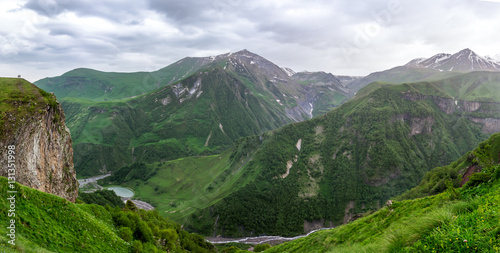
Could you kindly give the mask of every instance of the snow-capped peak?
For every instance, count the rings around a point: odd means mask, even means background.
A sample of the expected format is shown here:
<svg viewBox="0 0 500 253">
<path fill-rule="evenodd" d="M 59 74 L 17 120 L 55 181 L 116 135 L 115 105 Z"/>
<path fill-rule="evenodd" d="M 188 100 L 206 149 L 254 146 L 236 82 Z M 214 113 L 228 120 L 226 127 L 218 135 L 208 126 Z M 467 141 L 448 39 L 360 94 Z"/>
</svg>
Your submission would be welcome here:
<svg viewBox="0 0 500 253">
<path fill-rule="evenodd" d="M 419 58 L 420 59 L 415 59 L 406 64 L 406 66 L 425 68 L 433 69 L 437 70 L 458 71 L 462 72 L 473 71 L 487 70 L 492 71 L 500 71 L 500 64 L 490 58 L 484 58 L 478 55 L 470 49 L 466 48 L 452 55 L 443 53 L 437 54 L 429 58 L 425 59 Z"/>
</svg>

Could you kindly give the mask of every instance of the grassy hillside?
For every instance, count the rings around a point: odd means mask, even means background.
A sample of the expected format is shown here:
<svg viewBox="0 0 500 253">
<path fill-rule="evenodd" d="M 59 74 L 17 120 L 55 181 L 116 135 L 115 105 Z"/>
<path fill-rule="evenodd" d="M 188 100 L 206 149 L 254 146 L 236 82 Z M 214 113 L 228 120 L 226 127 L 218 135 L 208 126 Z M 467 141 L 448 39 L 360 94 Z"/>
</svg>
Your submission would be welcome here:
<svg viewBox="0 0 500 253">
<path fill-rule="evenodd" d="M 468 163 L 470 165 L 488 164 L 480 169 L 489 177 L 471 175 L 471 182 L 459 189 L 453 188 L 450 184 L 445 192 L 433 196 L 394 202 L 378 211 L 350 223 L 331 230 L 320 231 L 306 237 L 271 248 L 265 252 L 498 252 L 500 248 L 498 239 L 500 232 L 500 226 L 497 221 L 500 217 L 500 166 L 498 165 L 500 152 L 500 134 L 495 134 L 474 151 L 469 153 L 451 165 L 433 170 L 429 175 L 435 175 L 441 171 L 453 172 L 456 164 Z M 470 155 L 481 158 L 475 162 L 466 161 Z M 463 167 L 459 172 L 464 173 Z"/>
<path fill-rule="evenodd" d="M 91 69 L 81 68 L 70 71 L 58 77 L 49 78 L 45 78 L 35 82 L 37 86 L 45 90 L 53 91 L 56 96 L 61 99 L 68 97 L 87 99 L 97 102 L 99 101 L 116 100 L 134 97 L 163 87 L 182 79 L 195 72 L 209 62 L 204 58 L 186 58 L 179 61 L 159 70 L 151 72 L 136 72 L 132 73 L 104 72 Z"/>
<path fill-rule="evenodd" d="M 207 234 L 214 232 L 208 224 L 217 224 L 217 233 L 236 236 L 265 233 L 290 235 L 303 233 L 305 225 L 313 221 L 326 226 L 337 225 L 350 221 L 358 215 L 378 209 L 386 200 L 415 186 L 432 167 L 451 163 L 489 137 L 482 124 L 472 121 L 471 117 L 498 119 L 499 104 L 480 104 L 478 109 L 472 111 L 462 107 L 444 89 L 432 83 L 419 83 L 382 87 L 346 103 L 322 117 L 286 126 L 263 137 L 264 143 L 253 155 L 252 162 L 243 167 L 250 172 L 258 168 L 260 172 L 256 179 L 214 205 L 191 216 L 192 229 Z M 456 83 L 457 87 L 468 83 Z"/>
<path fill-rule="evenodd" d="M 1 89 L 0 96 L 0 136 L 11 133 L 13 129 L 18 128 L 20 124 L 23 124 L 22 120 L 30 118 L 33 115 L 45 113 L 46 109 L 50 107 L 58 108 L 57 102 L 55 96 L 46 92 L 25 80 L 20 78 L 0 78 L 0 85 Z M 10 119 L 9 122 L 15 122 L 15 125 L 5 124 L 4 119 Z"/>
<path fill-rule="evenodd" d="M 163 219 L 154 211 L 138 211 L 132 206 L 127 205 L 124 210 L 87 204 L 75 204 L 57 196 L 41 192 L 15 183 L 15 209 L 9 208 L 11 203 L 7 198 L 13 194 L 7 192 L 8 180 L 0 176 L 1 207 L 0 218 L 4 223 L 0 229 L 0 251 L 5 252 L 132 252 L 155 252 L 159 250 L 177 252 L 195 251 L 200 252 L 215 252 L 213 246 L 205 242 L 202 237 L 183 231 L 178 224 Z M 15 246 L 8 242 L 12 239 L 8 234 L 11 218 L 15 220 Z M 164 240 L 165 244 L 158 243 L 159 240 Z"/>
<path fill-rule="evenodd" d="M 16 244 L 15 249 L 19 251 L 34 252 L 58 252 L 62 251 L 71 252 L 81 252 L 110 251 L 114 249 L 125 253 L 130 246 L 117 235 L 112 223 L 111 215 L 103 207 L 95 206 L 74 204 L 56 196 L 37 191 L 33 189 L 16 184 L 15 187 L 17 191 L 15 207 Z M 7 230 L 8 212 L 7 188 L 8 184 L 6 178 L 0 176 L 0 186 L 2 207 L 1 219 L 6 225 L 1 228 L 2 232 L 1 241 L 4 249 L 8 248 Z M 96 238 L 96 234 L 101 235 Z"/>
<path fill-rule="evenodd" d="M 244 166 L 253 158 L 248 155 L 260 146 L 261 142 L 257 137 L 238 140 L 246 143 L 238 143 L 239 150 L 228 150 L 219 155 L 181 158 L 176 160 L 145 165 L 136 164 L 118 169 L 112 176 L 99 181 L 104 185 L 112 185 L 117 184 L 133 188 L 137 197 L 155 206 L 161 215 L 184 224 L 192 213 L 210 206 L 251 181 L 255 179 L 258 170 L 248 171 Z"/>
<path fill-rule="evenodd" d="M 449 181 L 453 183 L 456 187 L 462 186 L 464 182 L 466 172 L 469 171 L 479 172 L 481 167 L 488 167 L 492 164 L 498 163 L 500 148 L 500 133 L 498 133 L 493 135 L 486 141 L 480 144 L 480 146 L 473 152 L 468 152 L 456 161 L 448 165 L 441 167 L 437 167 L 426 174 L 420 184 L 396 198 L 397 200 L 412 199 L 420 197 L 428 196 L 442 192 L 446 187 L 446 182 Z M 492 158 L 489 163 L 486 157 Z M 468 174 L 467 178 L 471 176 Z"/>
</svg>

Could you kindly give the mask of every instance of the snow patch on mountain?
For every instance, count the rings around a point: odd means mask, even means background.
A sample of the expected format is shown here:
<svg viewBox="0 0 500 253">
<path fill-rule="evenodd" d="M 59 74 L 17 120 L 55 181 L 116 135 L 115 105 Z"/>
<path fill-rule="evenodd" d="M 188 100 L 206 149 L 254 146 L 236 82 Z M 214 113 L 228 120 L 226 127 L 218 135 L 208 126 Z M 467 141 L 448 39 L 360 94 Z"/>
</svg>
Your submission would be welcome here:
<svg viewBox="0 0 500 253">
<path fill-rule="evenodd" d="M 295 73 L 296 75 L 296 72 L 289 68 L 285 67 L 281 67 L 282 70 L 290 77 L 294 75 Z"/>
</svg>

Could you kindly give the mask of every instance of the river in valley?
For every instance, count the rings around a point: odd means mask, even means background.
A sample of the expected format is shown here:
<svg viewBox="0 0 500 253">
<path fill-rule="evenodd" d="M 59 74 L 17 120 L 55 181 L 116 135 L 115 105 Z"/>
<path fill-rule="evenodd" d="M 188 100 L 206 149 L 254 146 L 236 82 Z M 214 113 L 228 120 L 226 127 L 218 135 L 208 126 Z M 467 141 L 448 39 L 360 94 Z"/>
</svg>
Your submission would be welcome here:
<svg viewBox="0 0 500 253">
<path fill-rule="evenodd" d="M 270 236 L 262 236 L 252 237 L 236 238 L 214 237 L 206 237 L 206 240 L 214 244 L 237 243 L 255 244 L 270 243 L 274 242 L 277 243 L 285 242 L 294 240 L 305 237 L 315 232 L 322 230 L 333 229 L 331 228 L 320 228 L 322 229 L 313 230 L 306 234 L 293 237 Z"/>
</svg>

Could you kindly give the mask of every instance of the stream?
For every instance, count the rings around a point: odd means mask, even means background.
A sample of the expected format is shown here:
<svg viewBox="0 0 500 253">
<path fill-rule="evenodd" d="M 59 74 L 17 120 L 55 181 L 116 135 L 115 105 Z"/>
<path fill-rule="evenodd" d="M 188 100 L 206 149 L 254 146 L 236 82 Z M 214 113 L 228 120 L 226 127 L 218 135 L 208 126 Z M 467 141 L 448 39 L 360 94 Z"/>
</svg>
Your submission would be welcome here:
<svg viewBox="0 0 500 253">
<path fill-rule="evenodd" d="M 108 174 L 104 175 L 96 176 L 84 179 L 80 179 L 78 180 L 79 184 L 80 189 L 81 188 L 87 184 L 90 183 L 94 182 L 98 180 L 106 177 L 111 176 L 111 174 Z"/>
<path fill-rule="evenodd" d="M 305 237 L 315 232 L 322 230 L 333 229 L 331 228 L 320 228 L 322 229 L 317 229 L 310 232 L 306 234 L 293 237 L 270 236 L 244 237 L 246 238 L 236 238 L 214 237 L 206 237 L 206 240 L 214 244 L 237 243 L 256 244 L 260 244 L 273 241 L 290 241 Z"/>
</svg>

